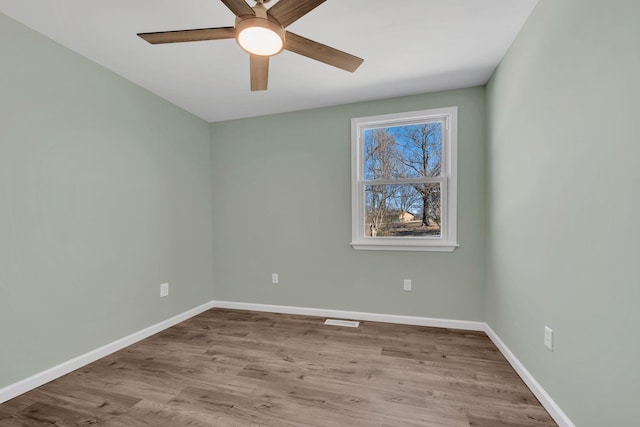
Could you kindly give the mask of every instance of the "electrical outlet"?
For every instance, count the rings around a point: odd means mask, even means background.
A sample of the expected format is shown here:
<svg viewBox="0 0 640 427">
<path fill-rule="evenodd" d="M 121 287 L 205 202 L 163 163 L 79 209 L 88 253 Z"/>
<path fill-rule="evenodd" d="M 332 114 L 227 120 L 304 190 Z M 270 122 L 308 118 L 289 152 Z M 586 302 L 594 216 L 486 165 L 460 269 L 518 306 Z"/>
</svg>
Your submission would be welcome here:
<svg viewBox="0 0 640 427">
<path fill-rule="evenodd" d="M 546 326 L 545 325 L 544 334 L 544 344 L 549 350 L 553 351 L 553 330 Z"/>
<path fill-rule="evenodd" d="M 272 283 L 274 284 L 278 284 L 279 282 L 279 277 L 277 273 L 272 273 Z"/>
<path fill-rule="evenodd" d="M 404 291 L 411 291 L 412 289 L 412 282 L 410 279 L 406 279 L 405 278 L 403 287 Z"/>
<path fill-rule="evenodd" d="M 160 297 L 164 297 L 168 296 L 169 292 L 169 283 L 162 283 L 160 286 Z"/>
</svg>

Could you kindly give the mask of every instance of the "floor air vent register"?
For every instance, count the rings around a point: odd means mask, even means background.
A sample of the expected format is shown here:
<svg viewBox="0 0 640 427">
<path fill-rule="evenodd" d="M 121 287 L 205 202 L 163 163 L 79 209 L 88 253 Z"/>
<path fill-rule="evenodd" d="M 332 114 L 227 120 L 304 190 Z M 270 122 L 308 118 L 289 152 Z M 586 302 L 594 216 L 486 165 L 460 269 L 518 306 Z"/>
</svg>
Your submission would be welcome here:
<svg viewBox="0 0 640 427">
<path fill-rule="evenodd" d="M 360 322 L 356 321 L 345 320 L 333 319 L 326 319 L 324 323 L 326 325 L 334 326 L 349 327 L 355 328 L 359 327 Z"/>
</svg>

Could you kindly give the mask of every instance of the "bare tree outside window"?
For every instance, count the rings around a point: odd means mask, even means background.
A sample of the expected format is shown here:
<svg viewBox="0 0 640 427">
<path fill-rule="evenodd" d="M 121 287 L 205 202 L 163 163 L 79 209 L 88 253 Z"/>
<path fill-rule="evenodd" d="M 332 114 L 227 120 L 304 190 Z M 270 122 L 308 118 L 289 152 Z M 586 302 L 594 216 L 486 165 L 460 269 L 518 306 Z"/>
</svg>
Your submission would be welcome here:
<svg viewBox="0 0 640 427">
<path fill-rule="evenodd" d="M 411 182 L 417 178 L 436 177 L 441 175 L 442 147 L 442 121 L 415 124 L 383 128 L 368 129 L 364 131 L 364 178 L 368 181 L 383 180 L 385 184 L 365 186 L 365 236 L 370 237 L 400 236 L 404 237 L 417 236 L 440 236 L 441 226 L 441 185 L 437 183 Z M 398 181 L 398 184 L 387 184 L 392 181 Z"/>
</svg>

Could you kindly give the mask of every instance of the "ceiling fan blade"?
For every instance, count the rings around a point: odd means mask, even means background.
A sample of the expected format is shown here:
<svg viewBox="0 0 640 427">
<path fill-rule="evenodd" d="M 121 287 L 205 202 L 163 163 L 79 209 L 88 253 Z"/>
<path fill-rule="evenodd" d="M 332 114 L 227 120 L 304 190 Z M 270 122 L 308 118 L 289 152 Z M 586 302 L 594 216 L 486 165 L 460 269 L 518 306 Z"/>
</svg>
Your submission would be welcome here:
<svg viewBox="0 0 640 427">
<path fill-rule="evenodd" d="M 268 14 L 275 18 L 284 28 L 288 26 L 327 0 L 281 0 L 270 8 L 267 10 Z"/>
<path fill-rule="evenodd" d="M 307 57 L 324 63 L 353 73 L 361 64 L 364 60 L 358 57 L 311 40 L 287 31 L 285 37 L 285 49 Z"/>
<path fill-rule="evenodd" d="M 251 91 L 259 91 L 267 89 L 268 80 L 269 58 L 268 56 L 253 55 L 253 53 L 250 58 Z"/>
<path fill-rule="evenodd" d="M 137 35 L 151 44 L 159 44 L 185 42 L 200 41 L 224 39 L 235 38 L 235 27 L 220 27 L 218 28 L 195 29 L 187 30 L 174 31 L 143 33 L 138 33 Z"/>
<path fill-rule="evenodd" d="M 254 10 L 243 0 L 221 0 L 223 4 L 225 4 L 236 16 L 249 15 L 255 15 Z"/>
</svg>

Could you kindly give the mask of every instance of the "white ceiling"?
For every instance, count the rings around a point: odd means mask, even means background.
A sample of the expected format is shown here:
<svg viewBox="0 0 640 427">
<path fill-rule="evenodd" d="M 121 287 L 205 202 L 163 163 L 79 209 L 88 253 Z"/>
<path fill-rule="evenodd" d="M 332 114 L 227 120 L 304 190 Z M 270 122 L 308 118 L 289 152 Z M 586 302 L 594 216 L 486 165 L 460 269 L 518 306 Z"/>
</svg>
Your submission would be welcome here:
<svg viewBox="0 0 640 427">
<path fill-rule="evenodd" d="M 359 69 L 353 74 L 286 51 L 270 59 L 269 90 L 251 93 L 249 85 L 249 59 L 233 39 L 163 45 L 151 45 L 137 37 L 136 33 L 234 25 L 234 15 L 218 0 L 0 0 L 0 11 L 69 48 L 208 121 L 215 121 L 442 90 L 485 84 L 536 4 L 538 0 L 329 0 L 287 28 L 298 34 L 366 59 Z"/>
</svg>

